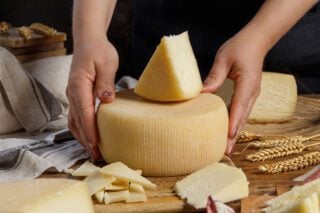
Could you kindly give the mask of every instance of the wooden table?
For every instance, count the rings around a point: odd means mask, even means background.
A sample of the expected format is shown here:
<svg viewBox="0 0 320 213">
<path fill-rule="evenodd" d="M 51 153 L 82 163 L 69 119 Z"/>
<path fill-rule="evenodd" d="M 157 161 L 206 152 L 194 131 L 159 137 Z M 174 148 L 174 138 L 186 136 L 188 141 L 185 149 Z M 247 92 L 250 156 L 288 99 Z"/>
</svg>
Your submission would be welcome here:
<svg viewBox="0 0 320 213">
<path fill-rule="evenodd" d="M 250 162 L 245 159 L 246 154 L 252 152 L 252 149 L 248 149 L 240 155 L 233 155 L 232 159 L 236 166 L 242 168 L 247 176 L 250 183 L 250 197 L 243 201 L 243 207 L 239 201 L 230 203 L 231 206 L 235 208 L 237 212 L 260 212 L 258 206 L 263 205 L 264 201 L 277 194 L 277 191 L 287 191 L 291 186 L 299 183 L 293 182 L 292 179 L 306 172 L 313 167 L 302 170 L 275 175 L 263 174 L 257 169 L 261 162 Z M 106 205 L 99 204 L 95 202 L 95 208 L 96 212 L 171 212 L 195 212 L 196 210 L 181 200 L 174 194 L 173 187 L 177 181 L 184 177 L 168 177 L 164 178 L 148 178 L 159 186 L 157 191 L 147 191 L 148 201 L 144 203 L 127 204 L 117 203 Z M 296 112 L 292 121 L 288 123 L 276 124 L 246 124 L 245 130 L 262 135 L 301 135 L 306 136 L 320 133 L 320 95 L 306 96 L 299 97 Z M 71 178 L 68 174 L 45 174 L 44 177 Z M 245 144 L 237 144 L 234 152 L 239 152 L 244 148 Z M 314 148 L 319 150 L 319 146 Z M 274 162 L 272 160 L 265 162 Z"/>
</svg>

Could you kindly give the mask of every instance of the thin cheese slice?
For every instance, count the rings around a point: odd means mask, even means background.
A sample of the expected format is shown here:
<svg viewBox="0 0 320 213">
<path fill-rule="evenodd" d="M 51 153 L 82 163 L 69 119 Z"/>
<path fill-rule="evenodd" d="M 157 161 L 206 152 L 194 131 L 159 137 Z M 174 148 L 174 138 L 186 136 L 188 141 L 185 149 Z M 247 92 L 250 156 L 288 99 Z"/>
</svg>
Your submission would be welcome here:
<svg viewBox="0 0 320 213">
<path fill-rule="evenodd" d="M 74 176 L 88 176 L 92 174 L 93 172 L 98 171 L 99 171 L 100 168 L 96 166 L 89 161 L 85 161 L 79 168 L 75 170 L 71 173 L 73 177 Z"/>
<path fill-rule="evenodd" d="M 135 183 L 130 183 L 129 190 L 133 192 L 145 193 L 143 186 L 140 185 Z"/>
<path fill-rule="evenodd" d="M 105 192 L 105 194 L 104 198 L 105 204 L 113 203 L 118 202 L 126 201 L 129 197 L 129 191 L 127 190 L 122 190 L 124 191 L 109 192 Z"/>
<path fill-rule="evenodd" d="M 186 198 L 188 203 L 198 209 L 206 207 L 208 196 L 210 196 L 215 200 L 222 202 L 228 202 L 240 199 L 248 196 L 249 191 L 248 184 L 246 177 L 242 170 L 235 167 L 228 166 L 222 163 L 215 163 L 207 166 L 188 176 L 182 180 L 176 183 L 175 190 L 181 198 Z"/>
<path fill-rule="evenodd" d="M 115 182 L 110 184 L 105 187 L 105 190 L 112 191 L 127 190 L 129 188 L 129 184 L 128 182 L 124 182 L 120 180 L 119 181 L 118 179 L 119 183 L 115 183 L 116 181 Z"/>
<path fill-rule="evenodd" d="M 87 183 L 89 188 L 89 194 L 90 196 L 103 189 L 110 184 L 116 180 L 116 178 L 114 177 L 103 174 L 101 172 L 97 171 L 94 171 L 90 176 L 86 177 L 83 181 Z"/>
<path fill-rule="evenodd" d="M 156 185 L 151 182 L 147 179 L 138 174 L 137 172 L 131 169 L 127 166 L 124 164 L 120 162 L 116 162 L 106 166 L 101 169 L 101 172 L 106 175 L 110 176 L 115 177 L 118 179 L 130 182 L 139 184 L 151 189 L 156 189 Z"/>
<path fill-rule="evenodd" d="M 129 193 L 128 197 L 125 201 L 126 203 L 141 202 L 146 202 L 147 200 L 146 194 L 141 192 L 129 191 Z"/>
<path fill-rule="evenodd" d="M 261 92 L 255 103 L 255 104 L 249 117 L 249 122 L 256 123 L 281 122 L 291 120 L 296 108 L 297 98 L 297 86 L 293 75 L 279 73 L 263 72 L 262 76 L 261 87 Z M 233 94 L 234 90 L 234 84 L 232 80 L 227 79 L 223 85 L 216 93 L 219 96 L 221 96 L 228 106 L 231 102 L 231 98 Z"/>
<path fill-rule="evenodd" d="M 227 145 L 228 123 L 228 114 L 226 106 L 221 98 L 213 94 L 203 93 L 192 99 L 187 101 L 168 103 L 164 103 L 149 101 L 136 95 L 131 90 L 127 90 L 116 93 L 117 97 L 112 103 L 100 105 L 97 114 L 97 119 L 101 142 L 100 149 L 104 159 L 109 163 L 120 161 L 134 169 L 141 169 L 146 176 L 176 176 L 189 174 L 211 163 L 220 161 L 224 154 Z"/>
<path fill-rule="evenodd" d="M 87 184 L 81 181 L 66 179 L 50 179 L 40 178 L 40 179 L 3 183 L 0 184 L 1 197 L 0 198 L 0 212 L 38 213 L 46 212 L 47 213 L 66 212 L 89 213 L 93 213 L 94 210 L 92 202 L 88 192 L 88 188 Z"/>
<path fill-rule="evenodd" d="M 94 194 L 95 196 L 95 197 L 99 203 L 103 203 L 104 199 L 104 190 L 101 190 L 99 191 Z"/>
<path fill-rule="evenodd" d="M 154 101 L 179 101 L 193 98 L 199 94 L 202 89 L 202 83 L 197 63 L 190 43 L 188 33 L 186 32 L 176 36 L 164 36 L 161 40 L 161 42 L 155 51 L 145 69 L 139 79 L 134 91 L 141 96 Z"/>
</svg>

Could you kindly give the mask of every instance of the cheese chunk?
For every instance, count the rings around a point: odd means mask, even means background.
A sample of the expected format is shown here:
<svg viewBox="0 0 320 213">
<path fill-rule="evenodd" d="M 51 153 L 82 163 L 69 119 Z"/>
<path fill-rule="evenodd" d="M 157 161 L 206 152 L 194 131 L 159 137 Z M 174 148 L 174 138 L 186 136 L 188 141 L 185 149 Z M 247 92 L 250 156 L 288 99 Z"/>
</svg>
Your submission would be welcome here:
<svg viewBox="0 0 320 213">
<path fill-rule="evenodd" d="M 101 190 L 99 191 L 94 194 L 95 196 L 95 197 L 99 203 L 103 203 L 104 199 L 104 190 Z"/>
<path fill-rule="evenodd" d="M 248 184 L 247 179 L 245 175 L 242 170 L 235 167 L 228 166 L 222 163 L 213 163 L 193 173 L 182 180 L 177 182 L 175 186 L 175 190 L 178 195 L 182 198 L 187 198 L 187 203 L 198 209 L 206 207 L 208 196 L 211 196 L 215 200 L 222 202 L 228 202 L 240 199 L 248 196 L 249 192 Z"/>
<path fill-rule="evenodd" d="M 72 176 L 88 176 L 92 174 L 93 172 L 98 171 L 99 171 L 100 168 L 96 166 L 89 161 L 85 161 L 82 165 L 71 173 Z"/>
<path fill-rule="evenodd" d="M 249 117 L 249 122 L 256 123 L 278 122 L 282 122 L 287 121 L 291 119 L 295 111 L 297 100 L 297 86 L 293 75 L 267 72 L 263 72 L 262 77 L 261 88 L 261 92 L 255 103 L 255 104 Z M 227 105 L 231 103 L 231 98 L 233 94 L 234 88 L 234 84 L 232 80 L 227 79 L 223 85 L 216 93 L 219 96 L 225 101 Z"/>
<path fill-rule="evenodd" d="M 161 39 L 161 43 L 159 44 L 139 79 L 134 91 L 141 96 L 148 99 L 158 101 L 179 101 L 192 98 L 198 95 L 202 89 L 202 83 L 197 63 L 190 43 L 188 33 L 186 32 L 176 36 L 165 36 Z"/>
<path fill-rule="evenodd" d="M 124 191 L 109 192 L 105 192 L 105 194 L 104 198 L 105 204 L 109 204 L 110 203 L 126 201 L 129 197 L 129 191 L 127 190 L 122 190 Z"/>
<path fill-rule="evenodd" d="M 86 177 L 83 181 L 87 183 L 89 188 L 89 194 L 90 196 L 103 189 L 110 184 L 116 180 L 116 178 L 114 177 L 108 176 L 103 174 L 98 171 L 93 172 L 90 176 Z"/>
<path fill-rule="evenodd" d="M 114 183 L 110 184 L 105 187 L 105 190 L 114 191 L 125 190 L 129 188 L 129 183 L 127 182 L 122 182 L 118 183 Z"/>
<path fill-rule="evenodd" d="M 164 103 L 149 101 L 140 97 L 129 90 L 116 93 L 117 98 L 112 103 L 99 105 L 97 115 L 97 119 L 101 142 L 100 149 L 104 159 L 109 163 L 120 161 L 134 169 L 141 169 L 144 175 L 151 176 L 172 176 L 189 174 L 213 162 L 217 162 L 221 160 L 225 151 L 227 143 L 228 125 L 228 113 L 225 105 L 221 98 L 212 94 L 202 93 L 196 97 L 188 101 L 169 103 Z"/>
<path fill-rule="evenodd" d="M 94 211 L 92 202 L 88 192 L 88 188 L 87 184 L 81 181 L 66 179 L 48 179 L 40 178 L 40 179 L 3 183 L 0 184 L 1 197 L 0 198 L 0 212 L 30 213 L 42 213 L 44 212 L 49 213 L 66 212 L 75 213 L 93 213 Z"/>
<path fill-rule="evenodd" d="M 131 190 L 129 191 L 136 192 L 145 193 L 144 190 L 143 186 L 140 185 L 135 183 L 130 183 L 129 189 Z"/>
<path fill-rule="evenodd" d="M 128 197 L 125 201 L 126 203 L 141 202 L 146 202 L 147 200 L 147 198 L 144 192 L 143 193 L 141 192 L 129 191 L 129 193 Z"/>
<path fill-rule="evenodd" d="M 124 164 L 120 162 L 115 162 L 117 163 L 113 163 L 102 168 L 101 171 L 103 174 L 111 176 L 121 180 L 139 184 L 151 189 L 155 189 L 156 187 L 156 185 L 151 182 L 147 179 L 138 174 L 137 172 L 131 169 Z"/>
</svg>

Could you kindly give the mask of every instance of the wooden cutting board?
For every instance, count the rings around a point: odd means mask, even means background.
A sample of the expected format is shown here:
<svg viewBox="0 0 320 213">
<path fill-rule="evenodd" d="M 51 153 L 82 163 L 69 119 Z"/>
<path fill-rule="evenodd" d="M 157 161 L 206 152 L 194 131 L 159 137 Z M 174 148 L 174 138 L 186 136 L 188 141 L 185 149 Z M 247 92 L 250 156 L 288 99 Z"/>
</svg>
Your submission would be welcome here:
<svg viewBox="0 0 320 213">
<path fill-rule="evenodd" d="M 250 197 L 241 201 L 228 203 L 238 212 L 246 213 L 251 212 L 260 212 L 265 200 L 273 197 L 278 194 L 290 189 L 290 187 L 297 184 L 302 184 L 299 182 L 293 182 L 292 179 L 303 174 L 313 167 L 307 168 L 303 170 L 274 175 L 260 173 L 257 168 L 262 163 L 256 162 L 250 162 L 245 159 L 246 154 L 253 152 L 251 148 L 239 155 L 233 155 L 232 159 L 236 166 L 242 168 L 246 175 L 250 183 Z M 190 206 L 184 201 L 179 199 L 174 193 L 173 188 L 176 182 L 184 177 L 167 177 L 163 178 L 148 178 L 158 185 L 158 190 L 154 191 L 147 190 L 148 201 L 145 203 L 139 203 L 131 204 L 117 203 L 106 205 L 98 204 L 95 200 L 95 210 L 100 213 L 105 212 L 197 212 L 197 210 Z M 299 98 L 296 112 L 293 120 L 289 123 L 277 124 L 249 124 L 245 126 L 245 129 L 257 134 L 266 135 L 291 135 L 300 134 L 305 136 L 320 133 L 320 95 L 308 97 L 304 96 Z M 71 177 L 66 174 L 44 174 L 45 177 Z M 245 144 L 237 144 L 235 148 L 235 152 L 241 151 L 245 146 Z M 274 162 L 274 160 L 266 161 L 267 162 Z"/>
</svg>

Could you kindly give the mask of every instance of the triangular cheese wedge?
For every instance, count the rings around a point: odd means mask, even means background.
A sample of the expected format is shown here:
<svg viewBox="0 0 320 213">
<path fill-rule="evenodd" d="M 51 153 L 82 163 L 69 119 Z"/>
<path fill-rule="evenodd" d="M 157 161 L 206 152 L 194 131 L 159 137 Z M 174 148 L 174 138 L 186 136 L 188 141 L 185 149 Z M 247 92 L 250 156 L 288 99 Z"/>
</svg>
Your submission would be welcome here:
<svg viewBox="0 0 320 213">
<path fill-rule="evenodd" d="M 139 184 L 143 186 L 148 188 L 155 189 L 156 187 L 156 185 L 151 182 L 147 179 L 138 174 L 135 170 L 130 169 L 129 167 L 124 164 L 120 162 L 117 162 L 110 164 L 102 168 L 101 169 L 101 173 L 102 173 L 109 176 L 116 177 L 116 178 L 121 180 Z"/>
<path fill-rule="evenodd" d="M 135 93 L 145 98 L 156 101 L 180 101 L 190 99 L 198 95 L 203 88 L 198 66 L 190 43 L 189 37 L 187 31 L 177 36 L 164 36 L 151 58 L 141 76 L 134 90 Z"/>
<path fill-rule="evenodd" d="M 88 176 L 92 174 L 94 172 L 99 170 L 100 168 L 96 166 L 89 161 L 84 162 L 79 168 L 78 168 L 71 173 L 72 176 Z"/>
<path fill-rule="evenodd" d="M 106 175 L 103 174 L 98 171 L 94 171 L 90 176 L 86 177 L 83 181 L 87 183 L 88 184 L 89 192 L 90 196 L 105 188 L 107 186 L 116 180 L 116 179 L 117 178 Z"/>
</svg>

